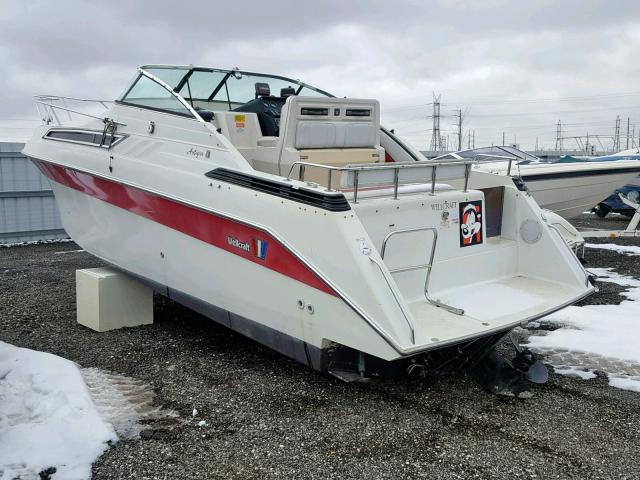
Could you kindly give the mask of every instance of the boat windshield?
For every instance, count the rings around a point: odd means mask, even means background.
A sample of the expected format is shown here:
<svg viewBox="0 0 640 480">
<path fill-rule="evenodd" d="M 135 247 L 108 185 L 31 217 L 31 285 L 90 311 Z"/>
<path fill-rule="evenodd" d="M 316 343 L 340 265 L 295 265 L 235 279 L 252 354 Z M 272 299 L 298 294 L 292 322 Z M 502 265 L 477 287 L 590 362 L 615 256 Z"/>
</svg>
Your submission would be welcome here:
<svg viewBox="0 0 640 480">
<path fill-rule="evenodd" d="M 165 83 L 178 95 L 195 109 L 218 110 L 233 110 L 255 99 L 258 86 L 260 83 L 261 95 L 283 97 L 293 94 L 301 96 L 334 97 L 331 94 L 299 81 L 280 76 L 234 70 L 225 70 L 199 67 L 163 66 L 144 66 L 140 69 Z M 158 90 L 165 88 L 156 83 L 157 88 L 152 88 L 147 84 L 153 81 L 139 73 L 130 86 L 118 101 L 122 103 L 166 111 L 171 113 L 191 116 L 187 108 L 174 96 L 165 90 L 164 94 Z"/>
<path fill-rule="evenodd" d="M 511 158 L 515 160 L 519 160 L 518 164 L 538 163 L 542 161 L 539 158 L 512 146 L 490 146 L 488 147 L 481 147 L 473 149 L 458 151 L 445 154 L 434 158 L 434 160 L 453 159 L 471 159 L 475 160 L 484 158 L 485 160 Z"/>
</svg>

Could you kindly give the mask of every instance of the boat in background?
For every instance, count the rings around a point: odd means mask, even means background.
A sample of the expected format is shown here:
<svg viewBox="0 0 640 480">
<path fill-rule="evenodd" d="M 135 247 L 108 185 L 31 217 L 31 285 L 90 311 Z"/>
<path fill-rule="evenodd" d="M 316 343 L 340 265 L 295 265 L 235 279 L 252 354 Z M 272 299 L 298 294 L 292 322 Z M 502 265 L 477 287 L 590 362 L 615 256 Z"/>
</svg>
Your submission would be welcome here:
<svg viewBox="0 0 640 480">
<path fill-rule="evenodd" d="M 619 188 L 611 195 L 596 205 L 593 210 L 599 217 L 604 218 L 609 212 L 618 213 L 630 217 L 636 214 L 636 210 L 629 203 L 625 203 L 621 196 L 636 204 L 640 203 L 640 179 L 636 178 L 631 183 Z M 636 148 L 628 149 L 617 153 L 588 159 L 588 161 L 609 161 L 632 160 L 640 160 L 640 148 Z"/>
<path fill-rule="evenodd" d="M 589 158 L 587 161 L 609 161 L 632 160 L 640 160 L 640 148 L 636 147 L 635 148 L 624 150 L 617 153 Z"/>
<path fill-rule="evenodd" d="M 434 160 L 453 159 L 483 159 L 480 163 L 474 167 L 474 172 L 479 171 L 503 175 L 508 175 L 522 179 L 533 196 L 541 207 L 549 210 L 566 219 L 570 219 L 590 210 L 596 205 L 608 197 L 617 189 L 631 182 L 640 172 L 640 164 L 636 159 L 618 158 L 615 162 L 608 158 L 598 158 L 591 160 L 583 160 L 551 162 L 545 162 L 534 156 L 514 147 L 504 146 L 493 146 L 453 152 L 434 158 Z M 476 180 L 472 173 L 471 184 L 474 189 L 481 185 L 481 179 Z"/>
<path fill-rule="evenodd" d="M 408 372 L 439 373 L 467 369 L 489 390 L 514 395 L 524 392 L 523 378 L 541 382 L 544 368 L 527 352 L 518 352 L 518 363 L 500 361 L 493 347 L 515 327 L 568 306 L 595 291 L 590 277 L 528 192 L 506 176 L 473 171 L 473 177 L 483 177 L 483 189 L 469 189 L 473 161 L 462 159 L 426 161 L 409 146 L 379 125 L 379 103 L 370 99 L 336 98 L 314 87 L 282 76 L 205 67 L 156 65 L 141 67 L 124 93 L 101 114 L 82 114 L 79 122 L 61 123 L 57 109 L 77 116 L 68 99 L 41 96 L 37 101 L 44 120 L 23 151 L 51 181 L 66 231 L 83 249 L 152 286 L 156 291 L 313 368 L 349 380 Z"/>
</svg>

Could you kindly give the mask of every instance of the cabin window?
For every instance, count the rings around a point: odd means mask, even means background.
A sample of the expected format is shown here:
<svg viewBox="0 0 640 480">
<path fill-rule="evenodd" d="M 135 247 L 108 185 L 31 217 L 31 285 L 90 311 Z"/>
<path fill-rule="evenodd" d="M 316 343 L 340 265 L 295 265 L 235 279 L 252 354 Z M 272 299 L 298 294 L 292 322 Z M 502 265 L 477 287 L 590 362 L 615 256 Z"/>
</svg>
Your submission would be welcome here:
<svg viewBox="0 0 640 480">
<path fill-rule="evenodd" d="M 110 135 L 104 136 L 102 132 L 94 131 L 72 130 L 51 130 L 46 133 L 45 138 L 73 143 L 83 144 L 87 145 L 107 148 L 116 144 L 124 138 L 122 135 L 115 135 L 112 139 Z"/>
<path fill-rule="evenodd" d="M 193 117 L 191 113 L 174 95 L 159 84 L 142 74 L 121 101 L 123 103 L 185 116 Z"/>
</svg>

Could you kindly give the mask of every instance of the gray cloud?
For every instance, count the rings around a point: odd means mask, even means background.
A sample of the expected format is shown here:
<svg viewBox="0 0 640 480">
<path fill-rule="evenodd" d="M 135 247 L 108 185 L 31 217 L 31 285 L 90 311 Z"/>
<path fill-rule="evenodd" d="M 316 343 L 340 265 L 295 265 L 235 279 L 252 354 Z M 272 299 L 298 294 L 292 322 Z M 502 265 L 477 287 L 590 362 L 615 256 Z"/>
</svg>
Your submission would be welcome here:
<svg viewBox="0 0 640 480">
<path fill-rule="evenodd" d="M 4 70 L 0 78 L 0 129 L 20 129 L 13 119 L 35 118 L 32 96 L 40 92 L 108 98 L 118 95 L 138 65 L 148 63 L 187 63 L 279 73 L 301 79 L 337 94 L 379 98 L 386 124 L 404 134 L 419 147 L 425 147 L 429 136 L 429 111 L 432 91 L 443 93 L 443 113 L 450 115 L 458 105 L 466 111 L 466 127 L 476 130 L 476 144 L 500 142 L 503 130 L 527 147 L 533 146 L 537 136 L 541 144 L 553 147 L 556 121 L 562 119 L 569 134 L 612 133 L 615 115 L 629 116 L 640 132 L 640 95 L 593 97 L 604 94 L 640 92 L 635 85 L 638 71 L 635 55 L 640 45 L 640 10 L 635 2 L 571 1 L 508 2 L 504 1 L 332 1 L 318 2 L 284 1 L 257 2 L 165 1 L 144 2 L 18 1 L 3 1 L 0 19 L 0 60 Z M 452 132 L 452 117 L 442 118 L 443 129 Z"/>
</svg>

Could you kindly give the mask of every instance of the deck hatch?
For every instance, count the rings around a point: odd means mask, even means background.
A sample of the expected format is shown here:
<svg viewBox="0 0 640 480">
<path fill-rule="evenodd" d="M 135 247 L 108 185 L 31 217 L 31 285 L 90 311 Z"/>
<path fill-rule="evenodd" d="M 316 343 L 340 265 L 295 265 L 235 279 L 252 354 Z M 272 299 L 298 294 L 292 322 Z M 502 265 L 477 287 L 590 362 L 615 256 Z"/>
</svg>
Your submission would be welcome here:
<svg viewBox="0 0 640 480">
<path fill-rule="evenodd" d="M 229 170 L 224 168 L 217 168 L 206 173 L 206 177 L 237 185 L 254 190 L 288 199 L 297 202 L 302 203 L 326 210 L 336 212 L 349 211 L 351 208 L 343 194 L 330 194 L 319 191 L 304 189 L 306 188 L 295 188 L 291 185 L 285 184 L 254 176 L 241 172 Z"/>
</svg>

